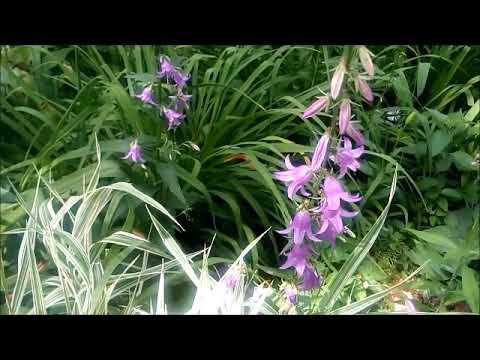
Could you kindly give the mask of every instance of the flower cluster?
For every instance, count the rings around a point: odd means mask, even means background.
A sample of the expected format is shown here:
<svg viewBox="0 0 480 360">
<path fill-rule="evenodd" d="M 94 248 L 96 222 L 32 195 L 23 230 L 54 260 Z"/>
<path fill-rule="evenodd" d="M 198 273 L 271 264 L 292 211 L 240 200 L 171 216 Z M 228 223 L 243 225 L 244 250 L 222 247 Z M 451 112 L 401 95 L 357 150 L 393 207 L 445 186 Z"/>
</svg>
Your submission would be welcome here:
<svg viewBox="0 0 480 360">
<path fill-rule="evenodd" d="M 183 93 L 183 89 L 190 77 L 190 75 L 184 73 L 171 62 L 169 58 L 165 57 L 161 57 L 160 70 L 157 74 L 160 79 L 166 79 L 167 83 L 173 82 L 176 94 L 172 96 L 169 96 L 171 103 L 170 107 L 160 107 L 168 123 L 168 129 L 170 130 L 176 128 L 181 123 L 185 116 L 183 111 L 188 108 L 188 104 L 191 98 L 191 95 L 187 95 Z"/>
<path fill-rule="evenodd" d="M 192 96 L 184 93 L 183 90 L 190 77 L 190 75 L 183 72 L 177 67 L 172 62 L 167 56 L 160 56 L 160 69 L 157 73 L 158 79 L 165 79 L 168 85 L 172 85 L 174 95 L 168 95 L 169 105 L 165 106 L 160 104 L 155 101 L 154 96 L 153 84 L 146 85 L 140 94 L 134 96 L 144 103 L 151 105 L 159 109 L 166 121 L 166 125 L 168 130 L 174 129 L 181 124 L 185 117 L 185 110 L 189 108 L 189 103 Z M 129 153 L 122 159 L 130 159 L 134 162 L 145 162 L 141 155 L 141 148 L 136 140 L 130 144 Z"/>
<path fill-rule="evenodd" d="M 364 152 L 364 138 L 358 127 L 351 122 L 352 114 L 352 102 L 349 96 L 345 78 L 349 77 L 355 85 L 355 90 L 370 104 L 373 100 L 373 94 L 366 80 L 368 76 L 373 76 L 374 69 L 370 51 L 362 45 L 354 48 L 365 73 L 356 72 L 351 56 L 343 56 L 335 70 L 330 83 L 330 94 L 319 97 L 302 113 L 304 120 L 328 110 L 331 103 L 338 108 L 332 127 L 328 128 L 317 142 L 311 160 L 307 157 L 304 164 L 294 165 L 288 154 L 285 159 L 286 170 L 273 173 L 274 178 L 287 184 L 287 195 L 292 201 L 296 198 L 301 200 L 296 213 L 287 228 L 278 232 L 289 237 L 289 241 L 281 253 L 287 257 L 281 269 L 294 268 L 303 290 L 318 288 L 322 281 L 312 262 L 312 257 L 315 253 L 315 245 L 327 240 L 332 246 L 336 246 L 336 238 L 345 231 L 344 219 L 353 217 L 358 213 L 347 208 L 352 204 L 358 202 L 363 198 L 358 194 L 353 194 L 347 191 L 341 180 L 348 172 L 355 173 L 360 167 L 360 159 Z M 296 294 L 290 286 L 285 292 L 286 297 L 296 303 L 292 294 Z"/>
</svg>

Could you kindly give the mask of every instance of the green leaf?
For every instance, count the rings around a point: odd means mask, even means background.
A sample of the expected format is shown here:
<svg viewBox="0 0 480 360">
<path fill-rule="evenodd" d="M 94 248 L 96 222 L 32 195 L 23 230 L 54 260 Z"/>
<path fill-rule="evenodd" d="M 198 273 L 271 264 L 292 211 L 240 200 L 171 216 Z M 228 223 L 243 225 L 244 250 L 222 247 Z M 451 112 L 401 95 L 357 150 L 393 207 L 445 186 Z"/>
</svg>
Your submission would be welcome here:
<svg viewBox="0 0 480 360">
<path fill-rule="evenodd" d="M 447 197 L 454 199 L 461 200 L 463 197 L 461 192 L 455 189 L 447 188 L 446 188 L 441 191 L 441 194 Z"/>
<path fill-rule="evenodd" d="M 446 132 L 441 130 L 436 130 L 438 131 L 435 131 L 431 139 L 431 156 L 434 157 L 442 152 L 445 148 L 450 142 L 452 138 L 452 136 L 447 133 Z"/>
<path fill-rule="evenodd" d="M 396 94 L 400 101 L 400 105 L 403 106 L 413 107 L 412 97 L 411 93 L 409 89 L 408 82 L 403 72 L 400 71 L 393 81 L 392 83 Z"/>
<path fill-rule="evenodd" d="M 34 250 L 35 246 L 36 234 L 35 226 L 37 220 L 39 188 L 40 182 L 40 176 L 37 183 L 31 211 L 31 215 L 28 220 L 18 255 L 17 269 L 17 275 L 11 303 L 11 310 L 13 314 L 18 314 L 21 308 L 22 302 L 24 298 L 29 279 L 31 285 L 33 301 L 33 307 L 36 314 L 46 314 L 46 310 L 43 296 L 43 292 L 35 258 Z"/>
<path fill-rule="evenodd" d="M 163 181 L 167 186 L 170 191 L 181 201 L 184 206 L 186 205 L 186 201 L 181 188 L 179 184 L 177 175 L 175 169 L 175 165 L 169 162 L 170 163 L 158 163 L 156 166 L 157 172 L 161 177 Z"/>
<path fill-rule="evenodd" d="M 450 248 L 452 249 L 457 247 L 457 245 L 450 239 L 449 238 L 438 233 L 436 233 L 430 230 L 420 231 L 412 229 L 407 229 L 407 232 L 408 231 L 416 236 L 421 239 L 429 243 L 440 246 L 446 248 Z"/>
<path fill-rule="evenodd" d="M 420 198 L 426 210 L 427 209 L 428 211 L 428 208 L 424 198 L 420 190 L 417 185 L 413 179 L 405 169 L 394 159 L 390 156 L 385 154 L 373 152 L 373 151 L 366 150 L 365 153 L 371 155 L 379 157 L 389 162 L 397 167 L 401 173 L 403 173 L 412 185 L 416 191 Z"/>
<path fill-rule="evenodd" d="M 474 120 L 476 118 L 480 111 L 480 100 L 477 100 L 464 117 L 465 121 L 470 122 Z"/>
<path fill-rule="evenodd" d="M 177 243 L 164 227 L 161 224 L 152 214 L 148 208 L 146 207 L 154 226 L 167 249 L 173 255 L 187 275 L 195 285 L 197 287 L 199 287 L 200 283 L 198 278 L 190 263 L 190 259 L 186 256 Z"/>
<path fill-rule="evenodd" d="M 470 155 L 462 151 L 458 151 L 456 152 L 451 154 L 452 157 L 455 163 L 455 164 L 459 170 L 472 171 L 473 171 L 477 170 L 474 164 L 474 158 Z"/>
<path fill-rule="evenodd" d="M 425 88 L 426 83 L 428 76 L 429 71 L 431 64 L 429 63 L 419 63 L 417 70 L 417 97 L 419 97 L 423 92 Z"/>
<path fill-rule="evenodd" d="M 435 163 L 436 165 L 436 169 L 435 169 L 437 173 L 442 172 L 448 171 L 453 161 L 452 156 L 451 158 L 450 154 L 447 154 L 443 156 L 437 159 L 436 159 Z"/>
<path fill-rule="evenodd" d="M 123 246 L 130 247 L 133 249 L 141 250 L 164 258 L 170 259 L 171 257 L 162 249 L 157 245 L 143 238 L 133 234 L 122 231 L 119 231 L 97 242 L 93 246 L 98 243 L 106 243 L 115 244 Z"/>
<path fill-rule="evenodd" d="M 367 281 L 374 281 L 378 282 L 386 280 L 388 276 L 385 272 L 372 257 L 367 255 L 367 256 L 360 266 L 358 270 Z"/>
<path fill-rule="evenodd" d="M 271 228 L 268 228 L 266 231 L 253 240 L 248 243 L 250 244 L 246 247 L 244 249 L 240 254 L 237 259 L 233 262 L 232 266 L 235 266 L 239 264 L 245 257 L 256 245 Z"/>
<path fill-rule="evenodd" d="M 464 266 L 462 272 L 462 289 L 467 301 L 471 309 L 474 313 L 480 314 L 480 296 L 479 283 L 475 277 L 475 272 L 467 266 Z"/>
</svg>

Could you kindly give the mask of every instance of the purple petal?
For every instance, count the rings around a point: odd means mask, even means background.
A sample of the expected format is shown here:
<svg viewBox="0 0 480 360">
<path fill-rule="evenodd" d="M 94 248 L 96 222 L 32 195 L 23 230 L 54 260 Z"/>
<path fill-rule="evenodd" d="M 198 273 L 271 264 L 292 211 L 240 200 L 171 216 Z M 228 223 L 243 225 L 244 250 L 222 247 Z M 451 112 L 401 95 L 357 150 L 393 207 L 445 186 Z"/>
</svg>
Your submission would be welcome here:
<svg viewBox="0 0 480 360">
<path fill-rule="evenodd" d="M 349 217 L 354 217 L 360 212 L 356 211 L 351 212 L 346 210 L 342 208 L 340 210 L 340 214 L 341 216 L 351 218 Z"/>
<path fill-rule="evenodd" d="M 354 140 L 357 146 L 365 145 L 364 144 L 364 138 L 363 136 L 357 128 L 355 128 L 350 122 L 350 125 L 347 130 L 347 135 Z"/>
<path fill-rule="evenodd" d="M 361 200 L 362 198 L 362 196 L 358 194 L 354 195 L 349 194 L 348 192 L 345 192 L 340 195 L 340 197 L 341 199 L 348 202 L 357 202 Z"/>
<path fill-rule="evenodd" d="M 309 265 L 305 267 L 302 278 L 303 281 L 300 287 L 305 290 L 308 290 L 320 287 L 320 278 L 316 272 L 312 265 L 309 264 Z"/>
<path fill-rule="evenodd" d="M 285 158 L 285 162 L 287 169 L 294 169 L 294 167 L 291 162 L 290 160 L 290 156 L 288 154 Z"/>
</svg>

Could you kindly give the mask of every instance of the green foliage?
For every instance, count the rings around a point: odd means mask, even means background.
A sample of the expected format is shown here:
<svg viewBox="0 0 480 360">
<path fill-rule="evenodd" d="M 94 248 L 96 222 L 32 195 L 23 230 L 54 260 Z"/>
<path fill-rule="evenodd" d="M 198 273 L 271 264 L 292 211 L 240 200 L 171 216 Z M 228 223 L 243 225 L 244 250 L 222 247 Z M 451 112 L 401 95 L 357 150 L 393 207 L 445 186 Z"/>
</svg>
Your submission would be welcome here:
<svg viewBox="0 0 480 360">
<path fill-rule="evenodd" d="M 409 255 L 416 264 L 431 260 L 424 270 L 426 278 L 431 281 L 424 289 L 434 293 L 435 296 L 441 298 L 444 305 L 461 301 L 467 301 L 472 311 L 478 313 L 478 282 L 475 272 L 470 266 L 475 262 L 480 260 L 479 213 L 480 207 L 467 208 L 451 212 L 445 217 L 445 225 L 437 226 L 427 230 L 419 231 L 412 229 L 407 230 L 419 240 L 415 240 L 416 246 Z M 436 289 L 441 289 L 439 293 Z"/>
<path fill-rule="evenodd" d="M 177 263 L 170 257 L 180 254 L 171 242 L 161 240 L 176 238 L 186 252 L 197 254 L 216 236 L 208 263 L 234 260 L 264 229 L 285 227 L 294 209 L 285 196 L 283 186 L 272 180 L 271 172 L 282 167 L 285 153 L 310 154 L 310 132 L 320 133 L 332 119 L 324 113 L 303 122 L 298 116 L 320 91 L 328 92 L 331 73 L 344 49 L 338 46 L 15 46 L 0 46 L 0 214 L 0 311 L 4 313 L 107 313 L 147 311 L 142 302 L 157 294 L 160 273 L 165 286 L 180 289 L 184 276 L 170 273 Z M 362 312 L 380 300 L 402 279 L 430 260 L 416 277 L 413 286 L 425 291 L 427 302 L 440 299 L 436 311 L 449 311 L 451 305 L 465 301 L 473 312 L 478 312 L 478 223 L 480 135 L 480 48 L 476 46 L 381 46 L 369 48 L 375 55 L 375 75 L 370 82 L 376 98 L 372 106 L 354 107 L 355 120 L 359 121 L 366 137 L 367 152 L 360 171 L 345 179 L 350 190 L 362 192 L 364 199 L 359 205 L 360 215 L 348 226 L 360 240 L 343 236 L 337 249 L 324 249 L 316 268 L 325 275 L 325 288 L 308 295 L 311 310 L 338 313 Z M 157 109 L 144 105 L 133 96 L 156 77 L 159 53 L 169 56 L 193 76 L 187 89 L 193 96 L 186 122 L 173 133 L 165 131 L 165 121 Z M 251 265 L 260 272 L 256 275 L 275 282 L 291 278 L 288 272 L 278 270 L 281 239 L 272 231 L 252 250 Z M 143 147 L 147 162 L 144 167 L 121 159 L 135 137 Z M 155 96 L 164 100 L 168 85 L 154 87 Z M 157 312 L 165 312 L 166 299 L 155 297 Z M 50 261 L 46 271 L 36 269 L 46 256 Z M 144 205 L 160 210 L 158 221 Z M 395 177 L 396 195 L 391 199 L 392 181 Z M 62 222 L 66 228 L 47 234 Z M 57 272 L 49 279 L 44 271 Z"/>
</svg>

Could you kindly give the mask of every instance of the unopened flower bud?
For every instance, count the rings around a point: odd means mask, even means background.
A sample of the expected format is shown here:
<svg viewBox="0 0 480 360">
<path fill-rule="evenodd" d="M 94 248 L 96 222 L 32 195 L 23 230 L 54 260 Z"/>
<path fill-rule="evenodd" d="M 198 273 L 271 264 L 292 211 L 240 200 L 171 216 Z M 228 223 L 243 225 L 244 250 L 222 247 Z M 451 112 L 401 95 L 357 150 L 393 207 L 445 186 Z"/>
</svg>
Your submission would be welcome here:
<svg viewBox="0 0 480 360">
<path fill-rule="evenodd" d="M 329 100 L 328 96 L 324 96 L 316 98 L 318 99 L 314 102 L 305 110 L 303 114 L 303 118 L 306 119 L 313 116 L 317 114 L 326 108 L 327 108 L 328 104 L 329 104 Z"/>
<path fill-rule="evenodd" d="M 364 46 L 359 46 L 358 48 L 359 58 L 362 65 L 364 69 L 370 77 L 374 75 L 374 66 L 372 61 L 371 56 L 372 53 Z"/>
<path fill-rule="evenodd" d="M 331 97 L 335 100 L 338 96 L 342 87 L 343 82 L 345 73 L 346 71 L 345 60 L 342 58 L 340 62 L 335 71 L 331 81 Z"/>
</svg>

